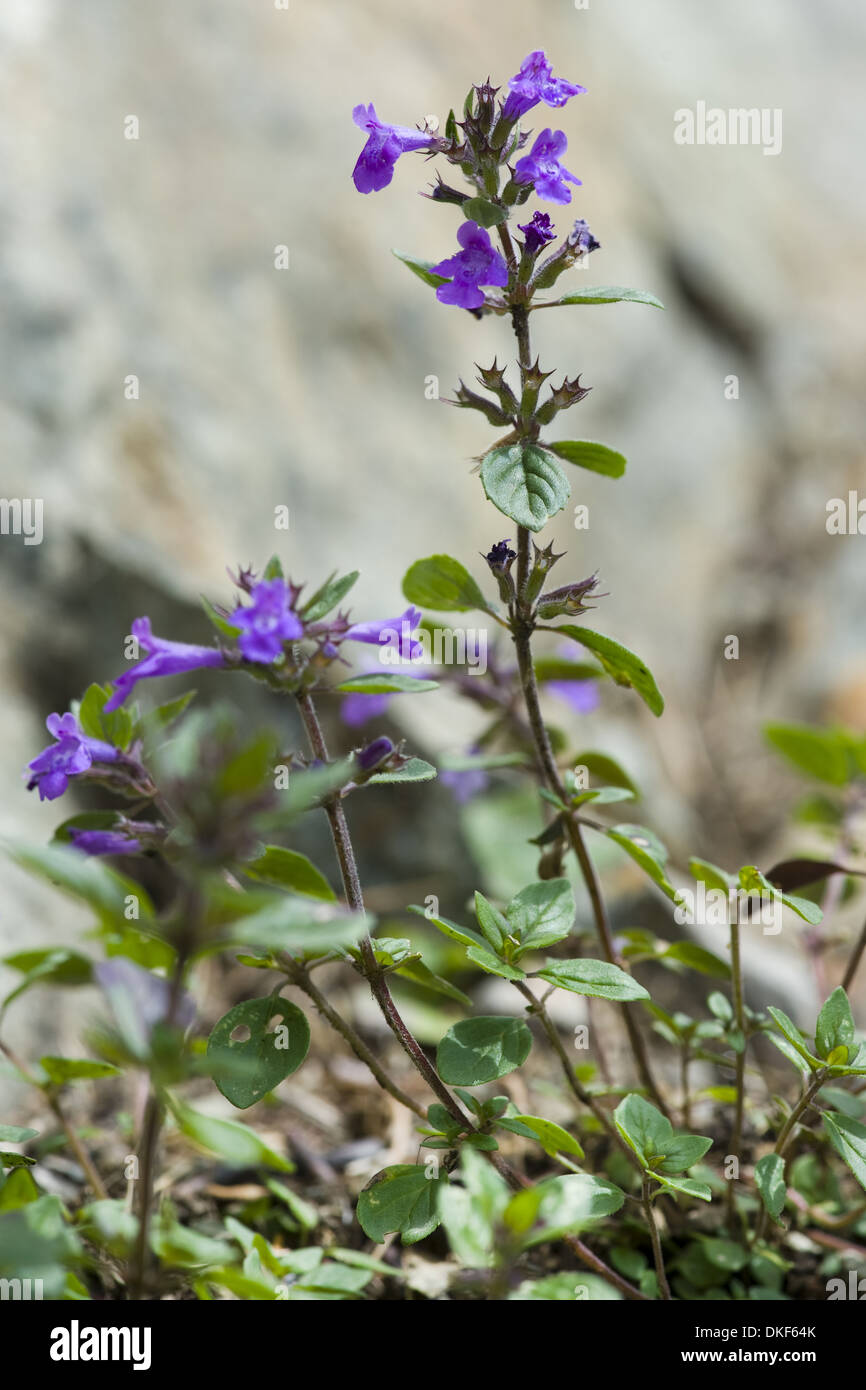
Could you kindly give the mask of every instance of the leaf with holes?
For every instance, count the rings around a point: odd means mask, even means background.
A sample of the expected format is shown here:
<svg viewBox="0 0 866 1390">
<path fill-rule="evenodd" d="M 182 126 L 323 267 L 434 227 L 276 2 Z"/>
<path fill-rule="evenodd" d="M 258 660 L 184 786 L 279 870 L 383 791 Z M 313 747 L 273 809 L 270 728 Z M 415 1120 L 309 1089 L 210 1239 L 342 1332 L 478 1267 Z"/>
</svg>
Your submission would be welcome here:
<svg viewBox="0 0 866 1390">
<path fill-rule="evenodd" d="M 570 496 L 569 484 L 554 455 L 537 445 L 515 443 L 493 449 L 485 455 L 481 467 L 481 477 L 486 496 L 506 516 L 536 533 L 564 507 Z"/>
<path fill-rule="evenodd" d="M 224 1096 L 238 1109 L 246 1109 L 260 1100 L 288 1076 L 294 1073 L 305 1059 L 310 1045 L 310 1030 L 305 1015 L 297 1006 L 282 998 L 270 997 L 239 1003 L 220 1019 L 208 1038 L 207 1051 L 215 1083 Z M 244 1041 L 233 1041 L 232 1034 L 240 1028 L 247 1028 L 249 1035 Z M 269 1020 L 277 1015 L 281 1021 L 274 1031 L 268 1031 Z"/>
</svg>

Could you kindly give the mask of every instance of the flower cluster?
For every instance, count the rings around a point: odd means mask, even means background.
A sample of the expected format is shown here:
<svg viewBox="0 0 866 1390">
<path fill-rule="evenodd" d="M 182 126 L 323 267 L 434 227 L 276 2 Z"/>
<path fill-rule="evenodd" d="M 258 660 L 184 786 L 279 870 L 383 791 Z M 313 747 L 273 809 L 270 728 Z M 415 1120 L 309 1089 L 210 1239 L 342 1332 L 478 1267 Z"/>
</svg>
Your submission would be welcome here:
<svg viewBox="0 0 866 1390">
<path fill-rule="evenodd" d="M 488 82 L 474 88 L 466 104 L 462 123 L 450 112 L 442 137 L 427 127 L 414 129 L 380 122 L 372 104 L 355 106 L 352 119 L 367 133 L 367 140 L 353 170 L 354 185 L 363 193 L 378 191 L 390 185 L 396 163 L 403 153 L 418 151 L 443 156 L 473 184 L 477 197 L 467 196 L 444 182 L 438 174 L 431 194 L 434 201 L 461 205 L 468 217 L 457 233 L 459 252 L 425 268 L 447 281 L 436 286 L 438 302 L 478 313 L 484 306 L 501 309 L 502 303 L 485 295 L 485 288 L 506 288 L 514 266 L 510 240 L 501 225 L 512 206 L 522 204 L 532 193 L 544 200 L 564 205 L 572 201 L 572 186 L 582 181 L 563 164 L 568 142 L 564 132 L 545 127 L 535 137 L 531 148 L 512 165 L 510 161 L 527 144 L 528 135 L 520 130 L 520 119 L 541 103 L 556 110 L 587 89 L 555 75 L 543 50 L 535 50 L 524 59 L 518 72 L 509 80 L 507 95 L 496 104 L 497 89 Z M 532 259 L 555 237 L 549 216 L 538 212 L 519 229 L 524 233 L 524 258 Z M 487 227 L 499 226 L 505 256 L 493 247 Z M 471 216 L 473 203 L 483 202 L 485 211 L 481 222 Z M 590 233 L 581 250 L 594 250 Z M 505 187 L 499 187 L 504 172 Z"/>
<path fill-rule="evenodd" d="M 188 673 L 205 668 L 285 669 L 288 674 L 287 689 L 302 678 L 311 658 L 292 652 L 294 645 L 309 640 L 317 654 L 316 670 L 341 657 L 343 642 L 375 646 L 400 661 L 416 661 L 424 651 L 415 635 L 422 612 L 412 605 L 396 618 L 351 624 L 343 614 L 330 621 L 306 622 L 298 608 L 300 589 L 278 576 L 257 581 L 249 572 L 242 572 L 236 582 L 250 600 L 220 614 L 227 633 L 235 633 L 235 645 L 205 646 L 178 642 L 156 636 L 146 615 L 135 619 L 130 630 L 143 657 L 114 680 L 112 690 L 102 709 L 103 716 L 119 710 L 141 680 Z M 28 789 L 38 789 L 41 800 L 55 800 L 67 790 L 70 780 L 86 774 L 107 775 L 113 769 L 144 771 L 111 742 L 86 735 L 75 713 L 51 714 L 45 724 L 55 740 L 29 763 L 25 774 Z M 143 844 L 134 834 L 81 828 L 70 830 L 70 843 L 89 854 L 135 853 Z M 349 695 L 343 711 L 347 723 L 357 724 L 382 711 L 390 697 L 360 694 Z"/>
</svg>

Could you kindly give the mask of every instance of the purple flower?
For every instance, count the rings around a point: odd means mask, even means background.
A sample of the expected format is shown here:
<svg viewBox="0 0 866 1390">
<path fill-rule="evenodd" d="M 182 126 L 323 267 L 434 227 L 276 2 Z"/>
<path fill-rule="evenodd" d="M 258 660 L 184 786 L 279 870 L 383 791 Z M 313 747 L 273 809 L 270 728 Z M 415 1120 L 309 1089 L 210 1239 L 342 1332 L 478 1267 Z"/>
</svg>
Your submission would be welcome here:
<svg viewBox="0 0 866 1390">
<path fill-rule="evenodd" d="M 552 680 L 545 683 L 545 690 L 569 704 L 574 711 L 579 714 L 588 714 L 595 710 L 599 703 L 599 695 L 595 680 Z"/>
<path fill-rule="evenodd" d="M 355 692 L 347 695 L 342 702 L 340 708 L 340 717 L 345 724 L 351 727 L 356 727 L 374 718 L 381 716 L 387 709 L 393 695 L 388 693 L 376 694 L 367 694 L 360 692 Z"/>
<path fill-rule="evenodd" d="M 303 636 L 303 624 L 290 606 L 288 588 L 284 579 L 276 578 L 258 583 L 249 591 L 252 602 L 249 606 L 239 606 L 228 620 L 242 631 L 238 644 L 241 653 L 248 661 L 264 664 L 271 664 L 281 655 L 284 642 L 298 640 Z"/>
<path fill-rule="evenodd" d="M 121 755 L 113 745 L 84 735 L 73 713 L 58 714 L 53 712 L 46 720 L 46 728 L 57 740 L 30 762 L 26 773 L 28 790 L 38 787 L 40 800 L 53 800 L 65 793 L 70 778 L 87 771 L 94 762 L 103 763 L 116 762 Z"/>
<path fill-rule="evenodd" d="M 450 283 L 439 286 L 436 290 L 436 297 L 441 303 L 454 305 L 468 309 L 479 308 L 484 302 L 484 294 L 479 287 L 483 285 L 506 286 L 508 282 L 508 270 L 505 260 L 492 246 L 488 232 L 475 222 L 464 222 L 457 232 L 457 240 L 463 250 L 431 268 L 435 274 L 450 277 Z"/>
<path fill-rule="evenodd" d="M 104 712 L 108 713 L 120 707 L 125 701 L 134 685 L 141 679 L 183 673 L 206 667 L 218 667 L 224 664 L 223 654 L 215 648 L 175 642 L 152 635 L 150 618 L 142 617 L 133 621 L 131 632 L 147 655 L 133 667 L 114 680 L 114 691 L 104 706 Z"/>
<path fill-rule="evenodd" d="M 549 215 L 545 213 L 536 212 L 530 222 L 526 224 L 517 224 L 525 237 L 525 249 L 528 255 L 536 255 L 546 244 L 555 239 L 555 230 Z"/>
<path fill-rule="evenodd" d="M 567 239 L 568 245 L 580 254 L 588 254 L 595 250 L 600 248 L 600 244 L 593 235 L 587 222 L 583 218 L 575 221 L 574 226 Z"/>
<path fill-rule="evenodd" d="M 509 80 L 509 94 L 503 109 L 503 118 L 509 122 L 514 122 L 540 102 L 552 107 L 562 107 L 571 97 L 586 92 L 585 87 L 552 76 L 552 67 L 543 50 L 536 50 L 528 55 L 521 65 L 519 73 Z"/>
<path fill-rule="evenodd" d="M 362 771 L 369 773 L 381 763 L 392 755 L 394 751 L 394 745 L 389 738 L 383 736 L 376 739 L 362 749 L 356 752 L 356 757 Z"/>
<path fill-rule="evenodd" d="M 436 138 L 427 133 L 379 122 L 372 102 L 366 108 L 362 103 L 353 109 L 353 119 L 356 125 L 369 133 L 367 141 L 355 165 L 352 177 L 358 191 L 365 194 L 383 189 L 391 182 L 395 164 L 402 153 L 429 148 Z"/>
<path fill-rule="evenodd" d="M 509 539 L 505 539 L 494 544 L 485 557 L 489 566 L 494 574 L 507 574 L 517 556 L 517 552 L 511 548 Z"/>
<path fill-rule="evenodd" d="M 412 637 L 421 620 L 421 610 L 410 606 L 401 616 L 395 619 L 389 619 L 352 625 L 346 632 L 343 640 L 356 641 L 379 646 L 386 650 L 397 650 L 401 658 L 413 660 L 423 652 L 423 645 Z"/>
<path fill-rule="evenodd" d="M 116 831 L 78 828 L 72 827 L 69 832 L 70 840 L 74 847 L 90 855 L 109 855 L 134 853 L 142 849 L 141 842 Z"/>
<path fill-rule="evenodd" d="M 545 128 L 536 138 L 529 154 L 518 161 L 515 167 L 515 181 L 519 183 L 532 183 L 538 196 L 552 202 L 563 204 L 570 203 L 572 194 L 566 182 L 580 185 L 581 181 L 561 165 L 560 158 L 567 150 L 567 138 L 564 132 Z"/>
<path fill-rule="evenodd" d="M 440 772 L 438 779 L 450 788 L 459 804 L 464 804 L 485 790 L 489 783 L 489 777 L 483 769 L 475 768 L 474 769 L 452 770 L 445 769 Z"/>
</svg>

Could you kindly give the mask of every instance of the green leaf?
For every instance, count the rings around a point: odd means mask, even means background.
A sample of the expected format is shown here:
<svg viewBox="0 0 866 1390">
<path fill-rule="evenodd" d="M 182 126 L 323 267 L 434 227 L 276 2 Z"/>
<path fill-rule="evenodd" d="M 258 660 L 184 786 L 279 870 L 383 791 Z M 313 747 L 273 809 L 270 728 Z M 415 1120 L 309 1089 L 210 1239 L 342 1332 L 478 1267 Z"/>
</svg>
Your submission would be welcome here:
<svg viewBox="0 0 866 1390">
<path fill-rule="evenodd" d="M 740 886 L 749 894 L 754 893 L 765 898 L 780 901 L 812 926 L 821 922 L 823 916 L 822 909 L 815 903 L 803 898 L 779 891 L 769 881 L 755 866 L 749 865 L 740 869 L 738 876 Z"/>
<path fill-rule="evenodd" d="M 463 1149 L 460 1172 L 462 1186 L 450 1184 L 441 1188 L 438 1195 L 439 1213 L 453 1251 L 461 1263 L 471 1268 L 484 1268 L 493 1265 L 496 1230 L 510 1201 L 509 1189 L 503 1178 L 483 1159 L 470 1149 Z"/>
<path fill-rule="evenodd" d="M 405 764 L 394 770 L 378 773 L 367 779 L 367 784 L 417 783 L 433 780 L 438 776 L 436 767 L 419 758 L 410 758 Z"/>
<path fill-rule="evenodd" d="M 39 1188 L 26 1165 L 12 1169 L 7 1178 L 0 1177 L 0 1213 L 20 1210 L 38 1200 L 40 1196 Z M 3 1166 L 0 1162 L 0 1176 L 3 1172 Z"/>
<path fill-rule="evenodd" d="M 712 1201 L 712 1191 L 708 1185 L 693 1179 L 667 1177 L 659 1173 L 654 1173 L 654 1178 L 662 1187 L 708 1202 Z"/>
<path fill-rule="evenodd" d="M 667 1142 L 664 1149 L 664 1160 L 655 1166 L 655 1172 L 674 1175 L 686 1170 L 699 1161 L 713 1144 L 711 1138 L 676 1132 Z"/>
<path fill-rule="evenodd" d="M 279 846 L 268 845 L 256 859 L 243 865 L 243 872 L 252 879 L 297 892 L 306 896 L 329 901 L 336 901 L 336 895 L 325 877 L 305 855 Z"/>
<path fill-rule="evenodd" d="M 66 949 L 41 949 L 15 953 L 3 959 L 3 964 L 20 972 L 25 976 L 3 1001 L 3 1009 L 34 985 L 48 985 L 73 986 L 90 983 L 92 979 L 92 961 L 80 953 Z"/>
<path fill-rule="evenodd" d="M 698 858 L 692 858 L 689 862 L 689 868 L 692 875 L 698 882 L 703 882 L 707 888 L 727 894 L 736 884 L 736 878 L 712 863 Z"/>
<path fill-rule="evenodd" d="M 606 999 L 616 1002 L 627 1002 L 650 999 L 649 992 L 631 976 L 613 964 L 603 961 L 584 958 L 562 960 L 549 958 L 545 964 L 545 968 L 537 973 L 538 977 L 558 987 L 578 994 Z"/>
<path fill-rule="evenodd" d="M 400 1164 L 385 1168 L 359 1196 L 357 1207 L 358 1219 L 367 1237 L 380 1245 L 391 1232 L 400 1232 L 405 1245 L 417 1243 L 435 1230 L 440 1220 L 437 1207 L 437 1198 L 442 1186 L 447 1184 L 447 1177 L 428 1176 L 425 1166 Z"/>
<path fill-rule="evenodd" d="M 508 1294 L 508 1301 L 567 1301 L 573 1305 L 576 1301 L 621 1301 L 623 1296 L 615 1287 L 601 1277 L 588 1273 L 581 1269 L 552 1274 L 536 1280 L 523 1280 L 517 1289 Z"/>
<path fill-rule="evenodd" d="M 435 288 L 447 282 L 447 278 L 432 272 L 432 266 L 437 262 L 426 261 L 410 256 L 392 248 L 392 253 L 414 273 L 420 279 L 426 284 Z"/>
<path fill-rule="evenodd" d="M 525 972 L 505 962 L 488 950 L 484 950 L 470 945 L 466 950 L 467 957 L 487 973 L 493 974 L 509 980 L 521 980 L 525 978 Z"/>
<path fill-rule="evenodd" d="M 570 932 L 574 921 L 575 905 L 573 890 L 570 881 L 564 877 L 533 883 L 520 891 L 509 904 L 506 912 L 509 934 L 517 939 L 520 948 L 515 952 L 515 960 L 530 950 L 541 949 L 564 939 Z"/>
<path fill-rule="evenodd" d="M 133 719 L 128 709 L 122 707 L 108 714 L 104 714 L 104 707 L 112 692 L 112 687 L 92 684 L 85 693 L 78 707 L 78 716 L 82 729 L 88 736 L 111 743 L 124 751 L 131 741 L 133 726 Z"/>
<path fill-rule="evenodd" d="M 332 610 L 353 587 L 359 576 L 359 571 L 353 571 L 337 580 L 332 576 L 319 588 L 301 608 L 300 612 L 306 623 L 318 622 Z"/>
<path fill-rule="evenodd" d="M 605 785 L 622 788 L 631 792 L 635 798 L 640 799 L 640 790 L 622 766 L 613 758 L 606 754 L 590 750 L 586 750 L 575 755 L 571 761 L 574 768 L 585 767 L 588 773 Z"/>
<path fill-rule="evenodd" d="M 769 742 L 799 770 L 817 779 L 835 786 L 842 786 L 851 779 L 845 741 L 838 732 L 813 728 L 805 725 L 790 725 L 775 723 L 765 726 L 764 733 Z"/>
<path fill-rule="evenodd" d="M 389 693 L 424 693 L 438 688 L 438 682 L 399 674 L 382 675 L 374 674 L 351 677 L 334 688 L 339 691 L 345 693 L 376 694 Z"/>
<path fill-rule="evenodd" d="M 780 1216 L 785 1204 L 787 1193 L 785 1178 L 785 1160 L 777 1153 L 769 1153 L 755 1163 L 755 1179 L 766 1210 L 775 1224 L 783 1226 Z"/>
<path fill-rule="evenodd" d="M 561 441 L 547 445 L 557 456 L 575 465 L 593 472 L 615 479 L 623 476 L 626 470 L 626 460 L 623 455 L 602 444 L 588 441 Z"/>
<path fill-rule="evenodd" d="M 485 1016 L 467 1019 L 451 1026 L 440 1041 L 437 1051 L 437 1069 L 442 1080 L 449 1084 L 468 1086 L 482 1085 L 510 1073 L 526 1060 L 532 1045 L 532 1034 L 524 1022 L 513 1018 Z"/>
<path fill-rule="evenodd" d="M 78 851 L 61 845 L 34 846 L 8 840 L 5 846 L 12 859 L 22 867 L 55 885 L 72 897 L 85 902 L 95 910 L 104 925 L 113 925 L 122 920 L 130 898 L 136 901 L 139 920 L 150 919 L 154 912 L 146 891 L 135 881 L 116 872 L 98 858 L 85 856 Z"/>
<path fill-rule="evenodd" d="M 416 561 L 407 571 L 402 584 L 403 592 L 408 601 L 422 608 L 438 611 L 467 611 L 475 609 L 490 612 L 491 608 L 480 588 L 474 579 L 460 562 L 447 555 L 439 554 Z"/>
<path fill-rule="evenodd" d="M 539 1142 L 547 1155 L 554 1158 L 559 1154 L 573 1154 L 579 1159 L 584 1159 L 584 1152 L 578 1141 L 560 1126 L 551 1121 L 532 1115 L 516 1114 L 499 1119 L 497 1123 L 502 1127 L 515 1133 L 525 1135 L 527 1131 Z"/>
<path fill-rule="evenodd" d="M 252 1129 L 238 1122 L 219 1119 L 200 1113 L 174 1099 L 170 1102 L 172 1111 L 181 1132 L 206 1151 L 218 1154 L 235 1167 L 261 1167 L 289 1172 L 293 1171 L 293 1165 L 266 1145 Z"/>
<path fill-rule="evenodd" d="M 607 829 L 604 833 L 628 853 L 650 878 L 673 902 L 680 900 L 676 890 L 669 880 L 665 871 L 668 855 L 666 848 L 652 831 L 643 826 L 631 824 L 621 824 Z"/>
<path fill-rule="evenodd" d="M 0 1124 L 0 1142 L 17 1144 L 24 1143 L 37 1136 L 39 1131 L 34 1129 Z"/>
<path fill-rule="evenodd" d="M 537 1190 L 541 1195 L 536 1226 L 532 1228 L 524 1240 L 524 1247 L 529 1248 L 545 1242 L 559 1239 L 565 1235 L 577 1233 L 601 1219 L 618 1211 L 624 1203 L 625 1194 L 613 1184 L 587 1174 L 569 1174 L 537 1184 Z M 575 1274 L 575 1282 L 579 1282 L 580 1276 Z"/>
<path fill-rule="evenodd" d="M 494 952 L 500 952 L 509 933 L 509 922 L 498 909 L 493 906 L 480 892 L 476 891 L 475 896 L 475 908 L 477 920 L 486 939 Z"/>
<path fill-rule="evenodd" d="M 689 941 L 681 941 L 670 944 L 662 954 L 662 959 L 675 960 L 700 973 L 720 979 L 729 979 L 731 975 L 730 965 L 724 960 L 700 945 Z"/>
<path fill-rule="evenodd" d="M 332 907 L 275 895 L 273 899 L 254 912 L 228 924 L 223 931 L 223 938 L 230 944 L 252 946 L 262 950 L 282 950 L 291 952 L 318 951 L 323 954 L 332 949 L 352 945 L 371 925 L 371 919 L 361 914 L 349 914 Z"/>
<path fill-rule="evenodd" d="M 556 633 L 561 633 L 584 646 L 595 654 L 605 670 L 617 684 L 634 688 L 654 715 L 659 716 L 663 712 L 664 702 L 650 671 L 640 659 L 626 648 L 609 638 L 581 626 L 563 625 L 555 628 Z"/>
<path fill-rule="evenodd" d="M 840 985 L 830 995 L 822 1007 L 817 1020 L 815 1037 L 816 1051 L 819 1057 L 826 1059 L 837 1049 L 843 1049 L 845 1054 L 838 1059 L 843 1064 L 849 1060 L 849 1049 L 854 1042 L 855 1027 L 848 998 L 844 989 Z"/>
<path fill-rule="evenodd" d="M 204 595 L 200 595 L 200 601 L 206 616 L 216 630 L 223 636 L 229 639 L 233 639 L 240 635 L 241 629 L 233 626 L 220 614 L 216 608 Z"/>
<path fill-rule="evenodd" d="M 55 1085 L 63 1085 L 71 1081 L 100 1079 L 120 1075 L 119 1068 L 106 1062 L 83 1059 L 68 1059 L 56 1056 L 43 1056 L 40 1060 L 40 1065 L 51 1083 Z"/>
<path fill-rule="evenodd" d="M 163 703 L 148 713 L 140 720 L 139 732 L 146 737 L 151 734 L 169 728 L 184 712 L 196 695 L 193 689 L 173 700 Z"/>
<path fill-rule="evenodd" d="M 409 906 L 408 910 L 430 922 L 446 936 L 467 947 L 471 946 L 477 948 L 483 952 L 488 949 L 488 944 L 482 936 L 471 929 L 463 927 L 446 918 L 435 915 L 431 916 L 423 907 L 414 904 Z"/>
<path fill-rule="evenodd" d="M 799 1056 L 803 1058 L 813 1070 L 819 1068 L 821 1064 L 819 1059 L 812 1056 L 807 1047 L 803 1036 L 796 1027 L 792 1020 L 780 1009 L 770 1005 L 767 1010 L 780 1031 Z"/>
<path fill-rule="evenodd" d="M 509 214 L 508 208 L 500 206 L 482 197 L 474 197 L 465 200 L 462 206 L 462 212 L 464 217 L 486 228 L 498 225 L 508 220 Z"/>
<path fill-rule="evenodd" d="M 481 477 L 486 497 L 506 516 L 535 533 L 540 530 L 566 505 L 570 495 L 570 487 L 556 459 L 548 450 L 536 445 L 514 443 L 493 449 L 485 455 L 481 467 Z"/>
<path fill-rule="evenodd" d="M 211 1062 L 213 1079 L 219 1090 L 237 1108 L 246 1109 L 260 1100 L 300 1066 L 306 1057 L 310 1043 L 310 1029 L 305 1015 L 296 1005 L 282 998 L 272 997 L 241 1002 L 226 1013 L 214 1027 L 208 1039 L 207 1055 Z M 232 1035 L 239 1027 L 249 1030 L 249 1037 L 243 1041 L 232 1041 Z M 282 1021 L 273 1031 L 268 1028 L 270 1020 L 277 1015 Z"/>
<path fill-rule="evenodd" d="M 822 1117 L 825 1129 L 834 1148 L 849 1167 L 859 1183 L 866 1189 L 866 1126 L 854 1119 L 836 1112 L 825 1112 Z"/>
<path fill-rule="evenodd" d="M 658 298 L 646 291 L 614 286 L 591 286 L 580 292 L 569 294 L 556 302 L 561 305 L 596 304 L 623 302 L 632 302 L 641 303 L 662 309 L 665 307 Z"/>
<path fill-rule="evenodd" d="M 636 1093 L 631 1093 L 619 1104 L 613 1114 L 614 1121 L 621 1135 L 637 1155 L 648 1174 L 663 1185 L 691 1196 L 697 1196 L 709 1201 L 709 1189 L 687 1179 L 671 1180 L 671 1176 L 686 1170 L 699 1160 L 711 1146 L 712 1140 L 706 1137 L 676 1132 L 665 1116 L 654 1106 Z"/>
<path fill-rule="evenodd" d="M 468 1007 L 471 1006 L 471 1001 L 466 994 L 446 979 L 430 970 L 424 962 L 419 959 L 412 959 L 399 966 L 394 973 L 408 980 L 412 983 L 450 998 Z"/>
</svg>

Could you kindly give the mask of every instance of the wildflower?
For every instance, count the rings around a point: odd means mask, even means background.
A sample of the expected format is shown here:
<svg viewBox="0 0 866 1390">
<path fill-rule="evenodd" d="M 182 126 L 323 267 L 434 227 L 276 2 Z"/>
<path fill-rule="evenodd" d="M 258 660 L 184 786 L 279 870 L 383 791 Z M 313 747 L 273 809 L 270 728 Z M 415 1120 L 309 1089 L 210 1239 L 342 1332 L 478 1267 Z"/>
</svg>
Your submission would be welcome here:
<svg viewBox="0 0 866 1390">
<path fill-rule="evenodd" d="M 218 667 L 224 664 L 224 655 L 215 648 L 175 642 L 155 637 L 152 633 L 150 620 L 147 616 L 135 619 L 131 630 L 133 636 L 146 653 L 146 657 L 120 676 L 113 682 L 114 690 L 104 707 L 104 712 L 108 713 L 120 707 L 125 701 L 134 685 L 141 679 L 183 673 L 206 667 Z"/>
<path fill-rule="evenodd" d="M 276 578 L 255 584 L 250 591 L 252 602 L 249 606 L 240 605 L 228 619 L 236 627 L 242 629 L 238 644 L 240 652 L 248 661 L 264 664 L 273 663 L 282 654 L 284 642 L 299 640 L 303 635 L 303 625 L 291 606 L 288 588 L 284 579 Z"/>
<path fill-rule="evenodd" d="M 567 239 L 567 245 L 581 255 L 590 253 L 595 250 L 600 248 L 600 244 L 593 234 L 587 222 L 582 218 L 575 221 L 574 226 Z"/>
<path fill-rule="evenodd" d="M 536 212 L 528 224 L 518 224 L 519 230 L 523 232 L 525 239 L 524 244 L 527 255 L 536 255 L 546 244 L 555 239 L 555 230 L 548 213 Z"/>
<path fill-rule="evenodd" d="M 397 651 L 402 659 L 413 660 L 423 653 L 423 644 L 412 636 L 421 621 L 421 610 L 410 606 L 401 616 L 395 619 L 376 621 L 352 625 L 346 632 L 343 640 L 354 641 L 380 646 L 385 650 Z"/>
<path fill-rule="evenodd" d="M 578 186 L 583 182 L 562 166 L 560 159 L 567 149 L 567 137 L 563 131 L 554 132 L 546 127 L 537 137 L 529 153 L 517 162 L 514 176 L 516 183 L 533 183 L 537 195 L 549 201 L 564 204 L 571 202 L 571 191 L 567 186 L 568 181 Z"/>
<path fill-rule="evenodd" d="M 510 540 L 506 539 L 494 544 L 485 558 L 493 573 L 497 575 L 508 572 L 517 556 L 517 552 L 510 548 Z"/>
<path fill-rule="evenodd" d="M 103 855 L 126 854 L 138 852 L 142 847 L 141 841 L 112 830 L 85 829 L 72 827 L 69 831 L 70 840 L 74 847 L 90 855 Z"/>
<path fill-rule="evenodd" d="M 394 167 L 401 153 L 430 148 L 436 138 L 428 133 L 380 122 L 371 102 L 366 108 L 362 103 L 353 109 L 353 119 L 356 125 L 368 132 L 368 139 L 355 165 L 352 177 L 358 191 L 365 194 L 385 188 L 392 180 Z"/>
<path fill-rule="evenodd" d="M 394 753 L 394 745 L 389 738 L 383 736 L 376 739 L 368 745 L 356 752 L 356 757 L 362 771 L 366 773 L 370 772 L 387 759 Z"/>
<path fill-rule="evenodd" d="M 518 73 L 509 81 L 509 93 L 503 109 L 503 119 L 511 124 L 540 102 L 555 108 L 564 106 L 570 98 L 586 91 L 584 87 L 553 76 L 551 63 L 547 59 L 544 50 L 535 50 L 525 58 Z"/>
<path fill-rule="evenodd" d="M 467 221 L 458 229 L 457 239 L 462 251 L 432 267 L 434 274 L 449 277 L 450 283 L 436 287 L 436 297 L 442 303 L 472 309 L 480 307 L 485 298 L 480 286 L 487 285 L 505 287 L 508 282 L 508 269 L 504 258 L 492 246 L 488 232 L 476 223 Z"/>
<path fill-rule="evenodd" d="M 74 714 L 68 713 L 61 715 L 54 713 L 46 719 L 46 727 L 56 741 L 30 762 L 26 774 L 28 791 L 38 787 L 40 800 L 54 800 L 66 791 L 70 778 L 88 771 L 93 764 L 116 762 L 121 756 L 120 751 L 112 745 L 84 734 Z"/>
</svg>

